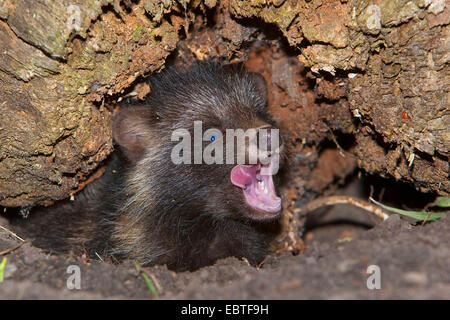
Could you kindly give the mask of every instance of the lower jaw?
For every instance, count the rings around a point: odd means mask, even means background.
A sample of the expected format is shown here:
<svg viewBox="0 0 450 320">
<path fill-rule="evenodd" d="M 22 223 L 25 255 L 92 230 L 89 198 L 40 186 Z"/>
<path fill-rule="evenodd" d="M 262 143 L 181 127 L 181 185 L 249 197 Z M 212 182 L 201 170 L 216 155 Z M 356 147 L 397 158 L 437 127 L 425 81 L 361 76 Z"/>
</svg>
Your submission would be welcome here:
<svg viewBox="0 0 450 320">
<path fill-rule="evenodd" d="M 251 211 L 250 215 L 253 220 L 264 221 L 269 221 L 278 219 L 281 215 L 282 209 L 276 212 L 268 212 L 250 205 L 246 200 L 247 207 L 248 206 Z"/>
</svg>

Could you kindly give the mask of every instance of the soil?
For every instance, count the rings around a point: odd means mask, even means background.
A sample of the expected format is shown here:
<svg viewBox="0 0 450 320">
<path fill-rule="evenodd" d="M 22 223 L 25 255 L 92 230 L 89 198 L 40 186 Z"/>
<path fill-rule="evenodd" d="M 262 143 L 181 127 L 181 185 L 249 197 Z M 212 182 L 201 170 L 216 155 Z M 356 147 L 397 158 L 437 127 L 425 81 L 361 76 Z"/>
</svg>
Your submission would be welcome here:
<svg viewBox="0 0 450 320">
<path fill-rule="evenodd" d="M 247 262 L 233 258 L 222 259 L 214 265 L 192 272 L 175 273 L 164 266 L 156 266 L 143 269 L 154 285 L 159 299 L 390 299 L 394 298 L 431 299 L 450 299 L 450 293 L 450 217 L 421 225 L 412 223 L 397 215 L 393 215 L 383 223 L 356 208 L 345 206 L 336 206 L 327 211 L 313 213 L 307 221 L 306 232 L 303 237 L 308 248 L 303 254 L 296 256 L 288 254 L 278 257 L 269 256 L 260 268 L 249 266 Z M 0 299 L 156 299 L 155 294 L 150 291 L 134 263 L 113 264 L 71 255 L 54 255 L 33 246 L 28 242 L 16 248 L 22 242 L 6 231 L 0 229 L 0 251 L 17 248 L 3 256 L 8 259 L 4 271 L 4 281 L 0 285 Z M 81 273 L 81 290 L 67 290 L 67 281 L 71 274 L 66 271 L 69 265 L 79 266 Z M 379 266 L 381 273 L 381 289 L 368 290 L 367 283 L 370 274 L 366 272 L 369 265 Z M 362 192 L 361 182 L 357 180 L 336 193 L 356 195 Z M 0 216 L 0 225 L 8 229 L 8 220 Z"/>
</svg>

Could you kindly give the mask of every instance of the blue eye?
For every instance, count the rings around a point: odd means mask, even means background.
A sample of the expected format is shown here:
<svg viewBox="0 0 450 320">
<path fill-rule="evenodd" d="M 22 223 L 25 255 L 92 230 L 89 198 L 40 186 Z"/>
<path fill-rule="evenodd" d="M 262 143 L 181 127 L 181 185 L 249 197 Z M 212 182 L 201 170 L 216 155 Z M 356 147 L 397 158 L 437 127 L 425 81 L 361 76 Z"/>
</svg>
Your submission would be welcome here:
<svg viewBox="0 0 450 320">
<path fill-rule="evenodd" d="M 210 141 L 212 142 L 216 140 L 216 137 L 215 136 L 211 136 Z"/>
</svg>

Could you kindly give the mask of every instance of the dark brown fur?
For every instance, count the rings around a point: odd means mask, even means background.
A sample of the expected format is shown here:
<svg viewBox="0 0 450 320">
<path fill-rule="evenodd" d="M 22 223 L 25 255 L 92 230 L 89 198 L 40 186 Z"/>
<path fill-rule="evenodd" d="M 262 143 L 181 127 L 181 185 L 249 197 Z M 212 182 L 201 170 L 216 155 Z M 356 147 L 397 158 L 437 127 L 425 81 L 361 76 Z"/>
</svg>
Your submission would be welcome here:
<svg viewBox="0 0 450 320">
<path fill-rule="evenodd" d="M 115 141 L 119 147 L 107 162 L 104 176 L 90 184 L 72 201 L 61 203 L 46 212 L 35 213 L 32 218 L 34 244 L 60 252 L 75 248 L 86 249 L 91 256 L 97 255 L 134 259 L 145 265 L 164 264 L 175 270 L 192 270 L 228 256 L 246 257 L 252 265 L 262 261 L 267 253 L 268 244 L 278 232 L 278 218 L 266 219 L 246 205 L 242 191 L 230 182 L 230 171 L 234 165 L 174 165 L 170 159 L 170 152 L 176 143 L 170 140 L 172 131 L 179 127 L 192 131 L 194 120 L 202 120 L 204 129 L 255 128 L 265 124 L 273 124 L 266 112 L 266 89 L 264 81 L 260 75 L 248 73 L 240 66 L 222 66 L 210 63 L 202 63 L 184 71 L 169 70 L 154 78 L 150 83 L 151 93 L 143 103 L 129 102 L 123 105 L 120 112 L 115 118 L 113 130 Z"/>
</svg>

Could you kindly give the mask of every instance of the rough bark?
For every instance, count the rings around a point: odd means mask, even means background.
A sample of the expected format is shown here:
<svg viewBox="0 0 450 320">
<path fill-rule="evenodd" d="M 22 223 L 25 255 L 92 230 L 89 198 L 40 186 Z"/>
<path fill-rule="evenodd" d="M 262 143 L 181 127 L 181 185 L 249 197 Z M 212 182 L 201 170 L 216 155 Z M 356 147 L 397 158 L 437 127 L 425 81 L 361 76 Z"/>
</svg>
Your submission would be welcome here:
<svg viewBox="0 0 450 320">
<path fill-rule="evenodd" d="M 0 204 L 4 206 L 23 206 L 66 198 L 78 188 L 80 184 L 112 150 L 110 122 L 110 112 L 102 103 L 105 97 L 122 93 L 137 77 L 161 69 L 166 58 L 176 45 L 180 25 L 148 17 L 146 11 L 149 1 L 145 1 L 127 14 L 117 1 L 108 0 L 102 1 L 7 1 L 2 0 L 0 4 L 0 80 L 2 87 L 0 94 Z M 170 10 L 170 5 L 159 7 L 162 11 Z"/>
<path fill-rule="evenodd" d="M 302 51 L 297 57 L 320 78 L 325 72 L 340 80 L 346 91 L 344 97 L 356 121 L 350 131 L 356 138 L 356 146 L 353 152 L 358 157 L 358 166 L 369 172 L 412 182 L 424 192 L 434 191 L 445 196 L 450 193 L 449 167 L 450 131 L 449 85 L 450 81 L 449 62 L 450 5 L 444 0 L 409 0 L 299 1 L 246 1 L 232 0 L 230 9 L 236 16 L 249 18 L 258 17 L 269 23 L 275 23 L 291 45 Z M 332 90 L 324 91 L 326 98 L 334 101 L 337 85 Z M 346 129 L 341 124 L 336 129 Z"/>
<path fill-rule="evenodd" d="M 449 70 L 449 35 L 450 5 L 444 0 L 364 0 L 306 1 L 278 0 L 224 1 L 144 0 L 132 2 L 115 0 L 59 1 L 0 0 L 0 185 L 0 206 L 22 206 L 47 203 L 67 197 L 81 187 L 112 150 L 110 119 L 112 109 L 109 105 L 127 92 L 144 96 L 148 89 L 131 88 L 141 77 L 160 70 L 171 52 L 178 48 L 174 63 L 185 63 L 193 60 L 217 57 L 226 61 L 246 60 L 248 68 L 262 73 L 268 82 L 270 110 L 288 133 L 288 141 L 293 150 L 291 189 L 287 190 L 287 205 L 297 203 L 307 194 L 313 195 L 328 188 L 331 182 L 345 178 L 357 165 L 368 172 L 412 182 L 424 191 L 434 191 L 443 195 L 450 195 L 448 156 L 450 151 Z M 345 146 L 341 137 L 352 137 Z M 327 139 L 334 148 L 324 147 Z"/>
</svg>

